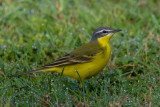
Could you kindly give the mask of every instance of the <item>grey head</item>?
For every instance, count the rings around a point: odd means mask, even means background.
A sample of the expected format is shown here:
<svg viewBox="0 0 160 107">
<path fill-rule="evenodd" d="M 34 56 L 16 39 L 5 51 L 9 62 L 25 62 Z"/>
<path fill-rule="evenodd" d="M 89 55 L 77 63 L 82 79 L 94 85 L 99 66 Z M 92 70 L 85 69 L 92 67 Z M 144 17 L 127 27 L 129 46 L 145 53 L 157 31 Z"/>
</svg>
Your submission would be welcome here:
<svg viewBox="0 0 160 107">
<path fill-rule="evenodd" d="M 93 32 L 91 41 L 97 41 L 97 39 L 108 35 L 108 36 L 112 35 L 117 32 L 122 31 L 119 29 L 114 29 L 107 27 L 100 27 L 98 28 Z"/>
</svg>

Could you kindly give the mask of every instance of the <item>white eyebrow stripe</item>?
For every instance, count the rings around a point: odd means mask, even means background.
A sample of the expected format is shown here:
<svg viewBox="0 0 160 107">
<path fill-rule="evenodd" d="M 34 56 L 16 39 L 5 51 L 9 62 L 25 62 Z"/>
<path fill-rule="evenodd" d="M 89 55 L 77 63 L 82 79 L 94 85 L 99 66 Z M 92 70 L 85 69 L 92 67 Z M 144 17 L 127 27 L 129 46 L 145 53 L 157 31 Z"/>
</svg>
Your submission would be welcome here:
<svg viewBox="0 0 160 107">
<path fill-rule="evenodd" d="M 104 30 L 100 30 L 100 31 L 95 32 L 98 33 L 104 31 Z M 105 30 L 106 31 L 113 31 L 111 30 Z"/>
<path fill-rule="evenodd" d="M 97 31 L 96 33 L 102 32 L 104 30 L 99 30 L 101 31 Z"/>
</svg>

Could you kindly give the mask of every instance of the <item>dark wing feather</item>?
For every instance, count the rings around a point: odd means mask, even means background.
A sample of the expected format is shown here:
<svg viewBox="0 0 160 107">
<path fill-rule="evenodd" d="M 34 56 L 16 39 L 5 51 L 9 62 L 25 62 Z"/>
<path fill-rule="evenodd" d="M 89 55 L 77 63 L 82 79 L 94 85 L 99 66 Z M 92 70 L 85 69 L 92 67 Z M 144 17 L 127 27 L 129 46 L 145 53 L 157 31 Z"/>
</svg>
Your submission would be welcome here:
<svg viewBox="0 0 160 107">
<path fill-rule="evenodd" d="M 99 42 L 91 42 L 89 43 L 84 45 L 76 49 L 72 52 L 69 54 L 68 54 L 57 60 L 52 63 L 45 66 L 43 67 L 54 67 L 63 66 L 77 64 L 84 63 L 92 61 L 93 57 L 94 56 L 98 53 L 102 51 L 102 49 L 98 43 Z"/>
</svg>

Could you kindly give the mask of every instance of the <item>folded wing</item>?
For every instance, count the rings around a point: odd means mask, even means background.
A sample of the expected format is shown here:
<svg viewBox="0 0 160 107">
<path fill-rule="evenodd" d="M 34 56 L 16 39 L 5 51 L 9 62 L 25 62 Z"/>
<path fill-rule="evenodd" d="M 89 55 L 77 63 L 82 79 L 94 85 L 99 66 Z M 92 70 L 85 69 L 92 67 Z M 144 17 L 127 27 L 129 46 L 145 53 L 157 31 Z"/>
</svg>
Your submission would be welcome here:
<svg viewBox="0 0 160 107">
<path fill-rule="evenodd" d="M 78 64 L 82 63 L 86 63 L 92 61 L 94 57 L 97 53 L 103 52 L 102 49 L 98 43 L 99 42 L 91 42 L 89 43 L 84 45 L 76 49 L 72 52 L 71 53 L 66 55 L 50 64 L 49 64 L 43 67 L 46 67 L 44 68 L 56 67 L 70 65 Z"/>
</svg>

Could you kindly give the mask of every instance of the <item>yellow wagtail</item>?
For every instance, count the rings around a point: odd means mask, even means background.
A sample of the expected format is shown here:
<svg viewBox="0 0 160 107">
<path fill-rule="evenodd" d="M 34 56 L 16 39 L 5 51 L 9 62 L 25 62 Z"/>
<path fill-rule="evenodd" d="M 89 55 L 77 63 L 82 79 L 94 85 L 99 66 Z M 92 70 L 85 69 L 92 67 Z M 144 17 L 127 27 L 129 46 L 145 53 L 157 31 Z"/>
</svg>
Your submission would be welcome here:
<svg viewBox="0 0 160 107">
<path fill-rule="evenodd" d="M 79 81 L 80 81 L 80 87 L 82 87 L 82 84 L 84 80 L 89 78 L 93 76 L 98 74 L 99 72 L 103 70 L 103 69 L 106 65 L 107 64 L 111 54 L 111 49 L 109 41 L 111 37 L 112 37 L 114 33 L 121 31 L 122 30 L 116 29 L 117 30 L 107 27 L 100 27 L 93 32 L 92 38 L 90 42 L 76 49 L 69 54 L 67 54 L 61 58 L 57 60 L 52 63 L 42 67 L 41 69 L 34 70 L 26 72 L 19 73 L 11 76 L 12 77 L 35 72 L 57 72 L 62 74 L 73 78 Z"/>
</svg>

